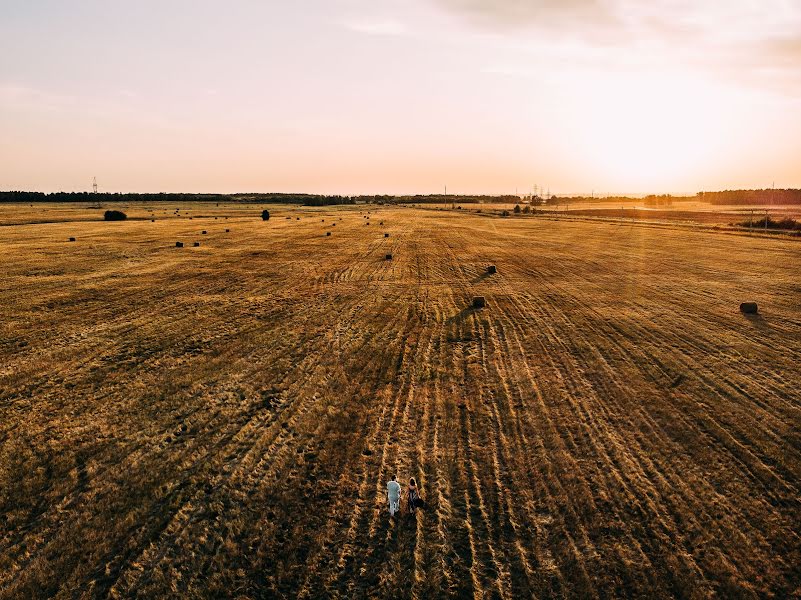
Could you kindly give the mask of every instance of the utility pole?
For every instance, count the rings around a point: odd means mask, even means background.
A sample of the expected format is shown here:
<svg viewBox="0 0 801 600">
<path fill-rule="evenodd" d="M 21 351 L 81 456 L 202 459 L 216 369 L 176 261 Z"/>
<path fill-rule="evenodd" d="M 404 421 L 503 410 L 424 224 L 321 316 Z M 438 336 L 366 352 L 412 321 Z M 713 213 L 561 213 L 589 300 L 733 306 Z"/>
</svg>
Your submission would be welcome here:
<svg viewBox="0 0 801 600">
<path fill-rule="evenodd" d="M 98 191 L 98 187 L 96 179 L 96 177 L 93 177 L 93 193 L 95 193 L 95 195 Z"/>
</svg>

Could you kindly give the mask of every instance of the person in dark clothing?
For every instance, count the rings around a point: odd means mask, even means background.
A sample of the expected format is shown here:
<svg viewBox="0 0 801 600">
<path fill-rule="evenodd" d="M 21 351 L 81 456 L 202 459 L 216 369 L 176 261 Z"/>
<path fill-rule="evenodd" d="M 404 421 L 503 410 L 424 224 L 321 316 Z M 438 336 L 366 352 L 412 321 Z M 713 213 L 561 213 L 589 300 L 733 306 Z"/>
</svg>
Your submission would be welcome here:
<svg viewBox="0 0 801 600">
<path fill-rule="evenodd" d="M 419 498 L 419 494 L 416 482 L 414 478 L 411 478 L 408 489 L 407 511 L 412 515 L 416 514 L 417 505 Z"/>
</svg>

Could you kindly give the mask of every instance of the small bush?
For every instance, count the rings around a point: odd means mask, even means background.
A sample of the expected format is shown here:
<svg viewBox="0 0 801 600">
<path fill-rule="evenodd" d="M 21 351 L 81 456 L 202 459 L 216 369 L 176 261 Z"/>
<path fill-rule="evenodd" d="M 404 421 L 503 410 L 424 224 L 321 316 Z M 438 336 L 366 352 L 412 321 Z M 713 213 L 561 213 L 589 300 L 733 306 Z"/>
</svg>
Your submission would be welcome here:
<svg viewBox="0 0 801 600">
<path fill-rule="evenodd" d="M 127 219 L 127 215 L 123 212 L 115 210 L 107 210 L 104 214 L 104 221 L 122 221 Z"/>
<path fill-rule="evenodd" d="M 801 222 L 795 220 L 789 217 L 786 217 L 780 220 L 771 219 L 770 216 L 766 216 L 752 221 L 748 220 L 737 224 L 741 227 L 751 227 L 755 229 L 771 229 L 795 231 L 801 231 Z"/>
<path fill-rule="evenodd" d="M 514 213 L 516 214 L 520 214 L 521 212 L 521 208 L 519 204 L 516 204 L 514 208 Z"/>
<path fill-rule="evenodd" d="M 262 220 L 264 221 L 268 221 L 270 218 L 270 214 L 268 210 L 263 210 L 261 216 Z"/>
<path fill-rule="evenodd" d="M 501 214 L 502 217 L 506 217 L 510 216 L 510 214 L 508 210 L 503 210 Z"/>
<path fill-rule="evenodd" d="M 522 213 L 523 212 L 525 214 L 529 214 L 532 212 L 530 206 L 526 205 L 523 209 Z"/>
</svg>

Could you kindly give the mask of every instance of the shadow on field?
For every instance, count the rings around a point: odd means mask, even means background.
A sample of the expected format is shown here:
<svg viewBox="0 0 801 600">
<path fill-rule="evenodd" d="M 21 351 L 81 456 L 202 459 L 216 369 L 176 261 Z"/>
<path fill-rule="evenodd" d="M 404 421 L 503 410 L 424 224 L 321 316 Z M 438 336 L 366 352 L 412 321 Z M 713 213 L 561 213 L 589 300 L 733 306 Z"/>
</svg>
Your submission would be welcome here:
<svg viewBox="0 0 801 600">
<path fill-rule="evenodd" d="M 764 319 L 762 315 L 758 314 L 743 314 L 744 319 L 751 323 L 753 327 L 761 332 L 765 333 L 772 332 L 772 329 L 768 322 Z"/>
<path fill-rule="evenodd" d="M 469 316 L 477 310 L 470 306 L 464 308 L 458 313 L 450 317 L 446 320 L 446 324 L 460 324 Z"/>
<path fill-rule="evenodd" d="M 483 282 L 487 278 L 491 277 L 491 273 L 485 272 L 480 275 L 472 280 L 471 283 L 475 284 Z"/>
</svg>

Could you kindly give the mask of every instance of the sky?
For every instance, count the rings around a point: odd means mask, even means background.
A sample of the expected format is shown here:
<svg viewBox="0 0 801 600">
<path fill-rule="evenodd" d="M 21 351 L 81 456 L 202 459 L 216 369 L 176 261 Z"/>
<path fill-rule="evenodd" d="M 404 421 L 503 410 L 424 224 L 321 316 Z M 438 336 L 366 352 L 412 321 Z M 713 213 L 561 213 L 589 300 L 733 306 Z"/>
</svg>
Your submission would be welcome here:
<svg viewBox="0 0 801 600">
<path fill-rule="evenodd" d="M 95 176 L 101 192 L 294 192 L 352 194 L 450 193 L 525 194 L 535 188 L 557 194 L 692 194 L 702 190 L 801 186 L 801 0 L 519 0 L 141 0 L 0 0 L 0 190 L 89 191 Z"/>
</svg>

